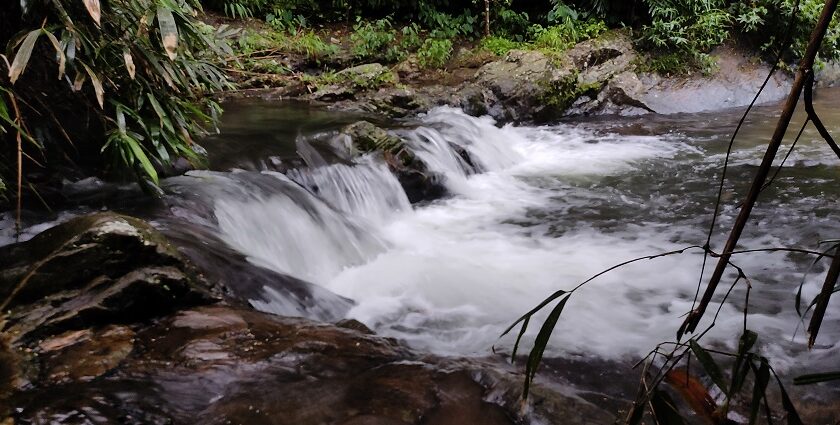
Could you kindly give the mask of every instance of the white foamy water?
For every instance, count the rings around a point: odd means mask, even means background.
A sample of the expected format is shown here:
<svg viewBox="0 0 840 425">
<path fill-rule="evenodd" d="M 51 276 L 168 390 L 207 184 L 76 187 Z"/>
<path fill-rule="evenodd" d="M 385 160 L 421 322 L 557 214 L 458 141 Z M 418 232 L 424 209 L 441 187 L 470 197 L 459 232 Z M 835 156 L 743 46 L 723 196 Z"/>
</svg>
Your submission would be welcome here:
<svg viewBox="0 0 840 425">
<path fill-rule="evenodd" d="M 396 179 L 380 164 L 367 158 L 354 165 L 334 165 L 289 173 L 289 177 L 307 190 L 292 187 L 286 176 L 261 173 L 259 191 L 244 187 L 237 195 L 215 193 L 214 212 L 223 239 L 255 263 L 318 284 L 357 303 L 347 316 L 361 320 L 379 333 L 407 340 L 414 346 L 443 354 L 486 355 L 492 345 L 509 350 L 512 338 L 498 339 L 501 330 L 557 289 L 569 289 L 603 269 L 629 259 L 704 242 L 705 221 L 686 218 L 706 213 L 691 197 L 714 192 L 714 181 L 693 171 L 712 169 L 703 148 L 676 137 L 617 136 L 569 126 L 532 128 L 496 127 L 490 118 L 473 118 L 451 108 L 438 108 L 423 118 L 420 128 L 399 133 L 432 171 L 443 174 L 452 197 L 412 210 Z M 694 298 L 702 256 L 696 252 L 633 264 L 598 279 L 575 293 L 563 314 L 549 349 L 552 354 L 615 357 L 643 355 L 661 341 L 671 340 Z M 789 339 L 798 326 L 792 304 L 797 283 L 789 282 L 795 265 L 783 255 L 760 254 L 735 258 L 749 273 L 755 271 L 753 300 L 763 301 L 763 308 L 753 308 L 749 325 L 768 340 Z M 742 326 L 741 301 L 726 302 L 710 338 L 730 348 Z M 767 345 L 765 351 L 793 362 L 791 354 L 801 350 L 802 331 L 794 343 Z M 744 246 L 781 246 L 791 240 L 746 235 Z M 813 296 L 819 288 L 819 273 L 809 278 L 805 294 Z M 825 357 L 837 350 L 830 342 L 808 355 Z M 743 287 L 734 290 L 732 300 L 743 299 Z M 526 339 L 533 337 L 540 321 L 534 321 Z M 826 328 L 823 341 L 838 340 Z M 685 164 L 670 169 L 664 164 Z M 461 155 L 468 152 L 472 165 Z M 272 181 L 284 188 L 272 189 Z"/>
</svg>

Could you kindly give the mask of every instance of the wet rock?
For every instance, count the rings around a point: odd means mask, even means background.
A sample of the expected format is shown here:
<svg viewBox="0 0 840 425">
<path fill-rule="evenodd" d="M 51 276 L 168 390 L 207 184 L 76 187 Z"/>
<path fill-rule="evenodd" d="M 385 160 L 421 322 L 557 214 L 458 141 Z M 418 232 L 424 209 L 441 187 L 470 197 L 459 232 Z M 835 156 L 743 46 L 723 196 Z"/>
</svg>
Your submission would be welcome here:
<svg viewBox="0 0 840 425">
<path fill-rule="evenodd" d="M 0 248 L 0 298 L 3 310 L 8 312 L 2 330 L 13 337 L 12 342 L 53 335 L 69 330 L 82 329 L 99 324 L 128 323 L 165 315 L 182 307 L 205 304 L 220 299 L 220 289 L 210 287 L 167 241 L 149 225 L 137 219 L 110 213 L 101 213 L 76 218 L 37 235 L 29 241 Z"/>
<path fill-rule="evenodd" d="M 462 91 L 469 113 L 486 112 L 501 121 L 551 121 L 571 113 L 590 113 L 604 110 L 602 104 L 609 101 L 613 107 L 610 111 L 638 107 L 639 102 L 629 96 L 622 97 L 615 95 L 610 91 L 599 97 L 602 90 L 615 76 L 632 68 L 636 55 L 629 37 L 622 32 L 614 32 L 599 38 L 580 43 L 565 53 L 549 54 L 539 51 L 510 51 L 504 59 L 488 63 L 478 71 L 476 82 L 479 86 L 489 90 L 493 95 L 471 89 Z M 583 102 L 577 101 L 585 97 Z"/>
<path fill-rule="evenodd" d="M 430 101 L 427 97 L 412 89 L 391 87 L 381 89 L 367 99 L 366 105 L 362 108 L 368 112 L 378 113 L 393 118 L 402 118 L 417 112 L 429 109 L 430 105 Z"/>
<path fill-rule="evenodd" d="M 364 334 L 370 335 L 374 335 L 376 333 L 365 325 L 357 320 L 353 319 L 346 319 L 337 322 L 336 326 L 343 328 L 354 330 Z"/>
<path fill-rule="evenodd" d="M 84 382 L 93 380 L 115 369 L 133 351 L 134 333 L 129 327 L 111 325 L 102 329 L 73 331 L 42 341 L 36 349 L 42 362 L 43 376 L 43 381 L 48 384 L 53 385 L 71 382 Z"/>
<path fill-rule="evenodd" d="M 460 363 L 429 357 L 421 358 L 392 340 L 341 327 L 221 306 L 190 309 L 132 331 L 124 327 L 111 327 L 96 331 L 60 335 L 44 342 L 42 350 L 46 370 L 70 371 L 79 364 L 92 371 L 81 375 L 44 373 L 30 386 L 15 394 L 6 403 L 19 423 L 205 423 L 292 424 L 315 423 L 354 424 L 512 424 L 516 415 L 509 406 L 489 401 L 496 390 L 481 384 L 472 368 L 488 367 L 467 361 Z M 104 349 L 86 360 L 81 357 L 96 343 Z M 509 375 L 510 384 L 520 383 L 518 375 Z"/>
<path fill-rule="evenodd" d="M 341 133 L 349 136 L 352 140 L 352 144 L 357 153 L 365 153 L 379 150 L 386 151 L 393 151 L 402 147 L 403 141 L 398 137 L 389 133 L 385 130 L 367 121 L 360 121 L 342 128 Z"/>
<path fill-rule="evenodd" d="M 431 172 L 423 161 L 416 157 L 399 137 L 367 121 L 361 121 L 343 128 L 341 133 L 349 137 L 352 141 L 353 150 L 358 153 L 364 153 L 378 151 L 383 152 L 383 157 L 390 169 L 398 178 L 410 202 L 414 203 L 438 199 L 446 194 L 443 182 L 444 177 L 437 173 Z"/>
<path fill-rule="evenodd" d="M 715 50 L 712 55 L 719 69 L 712 76 L 670 77 L 646 74 L 639 77 L 646 89 L 643 95 L 637 99 L 651 108 L 654 112 L 664 114 L 707 111 L 744 106 L 750 103 L 770 71 L 770 67 L 756 58 L 734 48 L 722 47 Z M 776 72 L 770 80 L 759 98 L 757 103 L 763 103 L 781 100 L 788 94 L 791 81 L 784 73 Z"/>
<path fill-rule="evenodd" d="M 575 84 L 576 76 L 571 66 L 559 66 L 543 52 L 512 50 L 502 59 L 487 64 L 480 68 L 477 74 L 476 83 L 480 86 L 490 90 L 502 108 L 498 109 L 490 105 L 485 109 L 494 114 L 494 118 L 504 121 L 518 121 L 527 120 L 536 115 L 546 116 L 551 112 L 545 111 L 547 107 L 560 109 L 554 112 L 559 113 L 568 106 L 554 102 L 550 105 L 541 101 L 554 92 L 566 90 L 566 85 Z"/>
</svg>

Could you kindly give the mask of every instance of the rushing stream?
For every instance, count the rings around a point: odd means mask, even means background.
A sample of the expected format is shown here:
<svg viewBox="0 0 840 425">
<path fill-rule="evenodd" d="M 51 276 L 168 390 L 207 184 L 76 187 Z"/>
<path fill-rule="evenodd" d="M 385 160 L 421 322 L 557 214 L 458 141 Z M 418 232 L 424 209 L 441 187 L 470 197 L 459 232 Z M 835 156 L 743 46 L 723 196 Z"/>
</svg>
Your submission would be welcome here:
<svg viewBox="0 0 840 425">
<path fill-rule="evenodd" d="M 381 334 L 406 340 L 413 346 L 436 353 L 484 356 L 494 344 L 504 352 L 513 341 L 497 337 L 507 325 L 557 289 L 570 289 L 597 272 L 628 259 L 704 243 L 728 140 L 742 110 L 717 113 L 576 121 L 542 127 L 498 127 L 490 118 L 472 118 L 455 109 L 438 108 L 412 122 L 387 123 L 433 171 L 444 175 L 448 198 L 412 207 L 396 178 L 380 160 L 370 157 L 347 161 L 348 142 L 334 131 L 360 117 L 329 112 L 298 104 L 245 101 L 229 104 L 221 134 L 206 140 L 212 169 L 166 180 L 167 218 L 155 215 L 166 229 L 179 222 L 201 227 L 214 240 L 246 256 L 252 263 L 318 286 L 306 307 L 271 288 L 251 303 L 260 310 L 333 319 L 348 317 L 358 319 Z M 660 342 L 673 339 L 682 316 L 692 308 L 703 254 L 696 251 L 629 265 L 593 281 L 572 296 L 556 329 L 550 349 L 554 355 L 617 358 L 642 356 Z M 815 248 L 817 241 L 840 237 L 837 159 L 809 127 L 774 184 L 763 195 L 740 245 L 745 248 L 792 246 Z M 827 361 L 840 350 L 840 303 L 831 304 L 816 350 L 805 352 L 803 330 L 794 308 L 794 296 L 811 259 L 799 254 L 757 253 L 734 257 L 751 279 L 749 326 L 760 333 L 762 349 L 783 370 L 805 361 Z M 735 145 L 713 247 L 719 250 L 772 131 L 779 106 L 767 106 L 756 109 Z M 731 347 L 743 324 L 745 282 L 740 282 L 724 305 L 709 339 Z M 840 136 L 840 91 L 824 90 L 817 106 L 832 131 Z M 809 301 L 819 288 L 826 268 L 823 262 L 808 273 L 803 298 Z M 794 136 L 804 118 L 797 115 L 790 134 Z M 453 146 L 468 152 L 473 164 L 466 162 Z"/>
</svg>

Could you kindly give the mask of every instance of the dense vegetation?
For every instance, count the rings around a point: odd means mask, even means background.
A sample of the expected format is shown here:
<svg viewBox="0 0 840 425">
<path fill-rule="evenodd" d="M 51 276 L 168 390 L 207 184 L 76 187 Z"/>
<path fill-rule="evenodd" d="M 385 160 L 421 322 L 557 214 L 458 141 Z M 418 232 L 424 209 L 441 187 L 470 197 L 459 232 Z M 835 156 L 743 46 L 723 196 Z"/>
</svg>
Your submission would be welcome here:
<svg viewBox="0 0 840 425">
<path fill-rule="evenodd" d="M 24 186 L 53 178 L 47 172 L 63 171 L 68 178 L 79 173 L 103 173 L 117 177 L 132 176 L 141 182 L 158 183 L 158 170 L 165 169 L 180 157 L 198 163 L 201 159 L 193 140 L 219 111 L 218 105 L 201 94 L 227 87 L 227 78 L 216 64 L 219 57 L 230 54 L 216 39 L 213 29 L 195 18 L 201 7 L 197 2 L 181 0 L 132 0 L 101 3 L 97 0 L 57 1 L 24 0 L 6 5 L 0 11 L 0 41 L 7 49 L 0 62 L 0 133 L 3 143 L 0 152 L 0 179 L 11 181 L 19 164 L 14 158 L 20 153 Z"/>
<path fill-rule="evenodd" d="M 559 52 L 613 28 L 628 27 L 639 46 L 652 57 L 640 63 L 648 72 L 677 73 L 714 70 L 709 51 L 730 40 L 746 43 L 769 58 L 774 57 L 784 37 L 784 29 L 792 21 L 792 42 L 781 57 L 791 64 L 801 51 L 823 2 L 819 0 L 637 0 L 633 1 L 593 0 L 556 1 L 482 0 L 109 0 L 57 1 L 27 0 L 12 2 L 0 11 L 0 43 L 6 47 L 0 65 L 0 196 L 16 185 L 18 169 L 24 191 L 56 181 L 56 176 L 73 177 L 97 174 L 115 178 L 134 178 L 150 188 L 177 161 L 201 162 L 201 151 L 193 139 L 212 126 L 220 108 L 205 94 L 229 88 L 226 72 L 241 69 L 276 74 L 291 72 L 284 64 L 252 60 L 256 53 L 271 47 L 304 54 L 322 70 L 314 83 L 336 77 L 329 60 L 342 52 L 338 41 L 329 37 L 329 28 L 348 27 L 350 50 L 355 62 L 398 63 L 414 53 L 421 68 L 444 67 L 457 46 L 466 45 L 501 55 L 514 48 Z M 225 26 L 214 28 L 202 22 L 203 7 L 234 19 L 258 19 L 272 29 L 272 34 L 229 31 Z M 835 59 L 840 51 L 840 23 L 834 23 L 823 45 L 822 60 Z M 231 51 L 223 40 L 231 41 L 237 51 Z M 799 5 L 795 18 L 790 20 L 795 4 Z"/>
</svg>

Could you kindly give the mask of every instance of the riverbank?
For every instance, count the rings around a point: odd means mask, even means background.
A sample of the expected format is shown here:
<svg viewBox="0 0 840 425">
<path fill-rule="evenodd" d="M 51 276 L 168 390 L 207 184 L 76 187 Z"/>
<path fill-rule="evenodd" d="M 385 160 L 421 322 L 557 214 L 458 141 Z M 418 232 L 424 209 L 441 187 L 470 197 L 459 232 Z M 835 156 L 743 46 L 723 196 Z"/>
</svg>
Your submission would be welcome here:
<svg viewBox="0 0 840 425">
<path fill-rule="evenodd" d="M 415 115 L 443 105 L 460 108 L 475 116 L 490 115 L 500 123 L 555 122 L 560 119 L 577 116 L 659 114 L 711 111 L 744 106 L 750 103 L 770 72 L 770 67 L 757 54 L 733 45 L 718 46 L 710 55 L 715 65 L 706 73 L 697 70 L 688 74 L 666 75 L 646 71 L 645 62 L 650 60 L 649 54 L 638 51 L 629 30 L 609 30 L 569 48 L 558 50 L 514 45 L 494 50 L 484 41 L 461 40 L 453 47 L 450 56 L 435 67 L 422 66 L 417 54 L 407 54 L 403 60 L 391 63 L 364 60 L 353 55 L 352 27 L 334 26 L 319 32 L 304 33 L 325 43 L 324 52 L 300 51 L 301 36 L 283 36 L 279 41 L 271 28 L 256 19 L 243 26 L 241 20 L 229 21 L 216 17 L 211 20 L 214 25 L 230 25 L 237 34 L 231 40 L 242 49 L 237 66 L 231 70 L 241 89 L 221 94 L 222 98 L 255 97 L 270 99 L 297 99 L 318 102 L 335 109 L 367 112 L 397 118 Z M 788 73 L 777 70 L 758 99 L 758 104 L 778 101 L 786 97 L 792 79 Z M 828 72 L 824 79 L 827 86 L 835 79 Z M 395 45 L 381 47 L 386 50 L 397 48 L 398 40 L 394 40 Z"/>
</svg>

